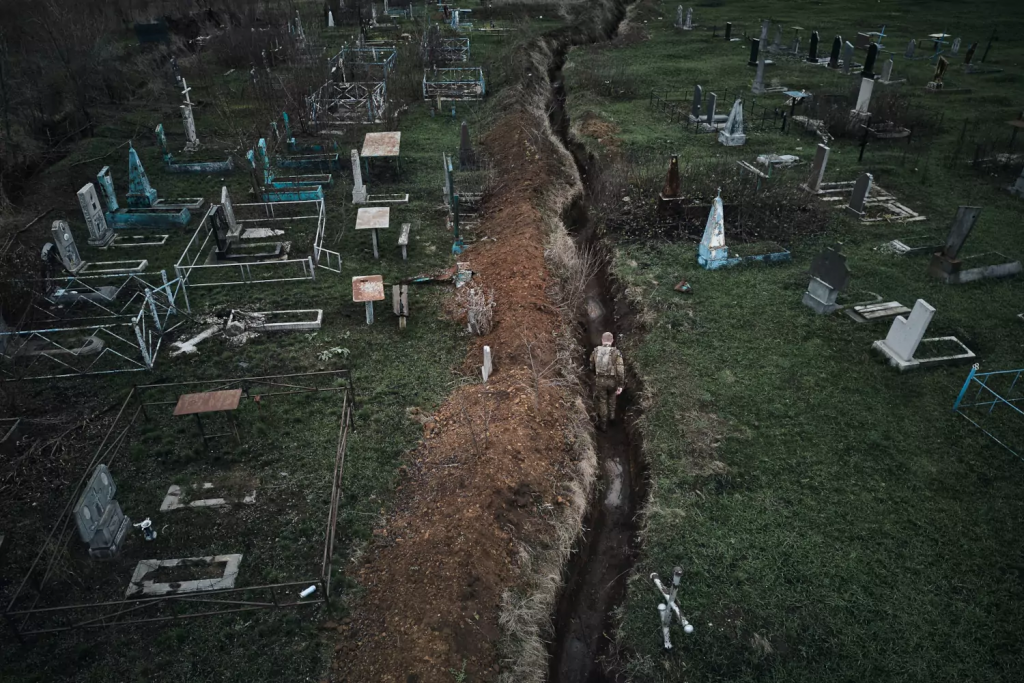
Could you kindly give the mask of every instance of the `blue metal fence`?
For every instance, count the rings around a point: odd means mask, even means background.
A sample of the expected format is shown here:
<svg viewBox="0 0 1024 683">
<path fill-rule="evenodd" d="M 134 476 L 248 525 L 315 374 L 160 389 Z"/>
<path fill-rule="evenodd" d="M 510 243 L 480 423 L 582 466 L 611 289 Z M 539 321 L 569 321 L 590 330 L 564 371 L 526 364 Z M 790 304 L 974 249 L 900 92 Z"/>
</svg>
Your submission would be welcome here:
<svg viewBox="0 0 1024 683">
<path fill-rule="evenodd" d="M 1024 369 L 980 373 L 980 364 L 974 364 L 959 393 L 953 407 L 953 411 L 962 415 L 991 438 L 1018 457 L 1024 458 L 1021 453 L 1024 449 L 1018 442 L 1024 442 L 1024 383 L 1021 379 Z M 968 397 L 969 391 L 974 397 Z"/>
</svg>

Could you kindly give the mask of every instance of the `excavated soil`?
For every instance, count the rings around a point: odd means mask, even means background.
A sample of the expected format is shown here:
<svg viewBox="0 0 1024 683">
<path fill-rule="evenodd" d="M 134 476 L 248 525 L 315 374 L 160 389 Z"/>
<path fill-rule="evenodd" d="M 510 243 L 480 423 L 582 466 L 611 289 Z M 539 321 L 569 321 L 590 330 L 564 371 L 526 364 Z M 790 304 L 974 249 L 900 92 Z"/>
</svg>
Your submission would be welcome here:
<svg viewBox="0 0 1024 683">
<path fill-rule="evenodd" d="M 420 415 L 425 439 L 408 457 L 395 504 L 357 576 L 365 591 L 349 619 L 323 625 L 339 634 L 330 681 L 419 683 L 447 682 L 464 669 L 468 681 L 494 680 L 498 671 L 498 616 L 501 591 L 516 581 L 517 543 L 535 544 L 551 533 L 550 518 L 569 501 L 556 490 L 556 482 L 564 480 L 570 451 L 565 439 L 566 397 L 561 389 L 542 382 L 537 393 L 534 368 L 542 371 L 554 361 L 560 316 L 546 295 L 552 280 L 545 266 L 543 220 L 535 204 L 558 168 L 540 161 L 525 116 L 511 114 L 497 124 L 485 145 L 496 165 L 497 189 L 486 206 L 477 234 L 481 238 L 461 257 L 475 270 L 474 284 L 495 291 L 494 328 L 488 335 L 475 339 L 462 370 L 478 379 L 483 344 L 492 347 L 495 371 L 487 385 L 476 383 L 459 387 L 431 418 Z"/>
</svg>

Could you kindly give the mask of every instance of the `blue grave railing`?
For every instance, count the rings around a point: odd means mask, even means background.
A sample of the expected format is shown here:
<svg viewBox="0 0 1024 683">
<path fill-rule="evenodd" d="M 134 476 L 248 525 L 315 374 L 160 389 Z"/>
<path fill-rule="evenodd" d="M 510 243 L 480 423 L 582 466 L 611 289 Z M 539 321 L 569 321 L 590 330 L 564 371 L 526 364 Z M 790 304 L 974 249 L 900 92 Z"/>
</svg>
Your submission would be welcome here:
<svg viewBox="0 0 1024 683">
<path fill-rule="evenodd" d="M 954 403 L 952 410 L 964 417 L 999 444 L 1018 457 L 1024 458 L 1022 445 L 1018 443 L 1024 433 L 1024 383 L 1021 379 L 1024 368 L 1019 369 L 981 373 L 979 364 L 974 364 Z"/>
</svg>

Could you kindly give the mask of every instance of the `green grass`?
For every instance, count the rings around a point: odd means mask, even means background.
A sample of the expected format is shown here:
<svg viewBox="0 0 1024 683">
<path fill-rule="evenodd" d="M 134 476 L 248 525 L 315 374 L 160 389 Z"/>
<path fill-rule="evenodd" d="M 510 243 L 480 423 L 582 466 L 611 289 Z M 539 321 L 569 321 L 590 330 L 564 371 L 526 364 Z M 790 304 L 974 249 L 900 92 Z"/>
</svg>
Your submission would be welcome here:
<svg viewBox="0 0 1024 683">
<path fill-rule="evenodd" d="M 1020 367 L 1020 279 L 949 287 L 926 275 L 927 258 L 899 258 L 875 250 L 888 239 L 917 235 L 941 242 L 959 203 L 985 206 L 964 254 L 998 250 L 1018 259 L 1024 252 L 1019 203 L 999 187 L 1005 179 L 947 168 L 940 160 L 955 148 L 964 115 L 993 124 L 1017 117 L 1010 102 L 1021 93 L 1019 43 L 999 40 L 988 61 L 1006 70 L 997 76 L 965 76 L 958 72 L 964 49 L 976 39 L 983 51 L 992 15 L 1020 18 L 1020 8 L 997 3 L 790 3 L 729 2 L 695 6 L 695 21 L 704 27 L 732 20 L 734 35 L 755 31 L 761 15 L 793 27 L 820 30 L 825 54 L 835 32 L 846 38 L 885 23 L 898 74 L 915 107 L 946 111 L 947 127 L 937 136 L 914 140 L 907 165 L 900 164 L 901 147 L 870 146 L 861 165 L 853 141 L 834 142 L 826 180 L 852 179 L 862 170 L 930 220 L 910 226 L 863 226 L 837 214 L 821 226 L 826 234 L 792 243 L 793 264 L 704 271 L 696 265 L 695 242 L 617 242 L 614 273 L 649 312 L 647 333 L 626 340 L 626 354 L 643 380 L 647 396 L 643 428 L 652 491 L 642 554 L 623 609 L 619 638 L 634 681 L 1012 681 L 1024 662 L 1017 638 L 1024 621 L 1023 558 L 1017 540 L 1023 516 L 1020 461 L 950 410 L 968 368 L 947 368 L 900 375 L 869 352 L 872 341 L 885 337 L 887 324 L 857 325 L 840 314 L 819 318 L 800 303 L 810 259 L 825 245 L 839 240 L 854 276 L 846 302 L 869 299 L 868 291 L 909 304 L 922 297 L 938 309 L 928 336 L 955 334 L 977 352 L 985 371 Z M 654 87 L 690 94 L 698 81 L 709 90 L 748 87 L 754 70 L 746 66 L 747 45 L 672 30 L 676 3 L 647 3 L 638 6 L 638 21 L 647 20 L 648 41 L 576 50 L 565 69 L 571 116 L 578 122 L 588 112 L 617 125 L 621 152 L 639 157 L 679 153 L 682 168 L 690 161 L 748 159 L 767 152 L 813 156 L 813 138 L 778 134 L 752 135 L 743 148 L 724 149 L 711 135 L 693 136 L 646 106 Z M 965 37 L 960 58 L 953 58 L 946 82 L 974 88 L 973 96 L 930 99 L 922 91 L 933 67 L 901 58 L 908 39 L 943 30 Z M 666 573 L 676 564 L 685 568 L 679 605 L 697 629 L 689 638 L 673 628 L 674 651 L 662 653 L 651 570 Z M 853 79 L 780 58 L 768 78 L 820 94 L 852 89 Z M 594 92 L 603 75 L 631 87 L 614 99 Z M 692 297 L 671 290 L 684 276 L 695 288 Z M 805 168 L 771 182 L 802 182 Z M 607 155 L 606 141 L 586 140 L 589 149 Z M 767 95 L 764 103 L 782 105 L 781 95 Z M 1024 444 L 1024 425 L 1011 435 Z"/>
</svg>

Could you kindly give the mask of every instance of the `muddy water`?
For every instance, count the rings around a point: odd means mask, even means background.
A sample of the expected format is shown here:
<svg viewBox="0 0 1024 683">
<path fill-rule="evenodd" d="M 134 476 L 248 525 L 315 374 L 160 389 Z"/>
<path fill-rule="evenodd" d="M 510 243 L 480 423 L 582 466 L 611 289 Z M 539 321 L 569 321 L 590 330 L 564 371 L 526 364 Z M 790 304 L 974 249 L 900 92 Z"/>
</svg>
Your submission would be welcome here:
<svg viewBox="0 0 1024 683">
<path fill-rule="evenodd" d="M 554 683 L 603 683 L 619 680 L 611 652 L 614 623 L 612 613 L 624 596 L 626 580 L 635 560 L 637 549 L 637 512 L 644 497 L 645 479 L 639 449 L 634 445 L 629 425 L 637 416 L 628 383 L 619 399 L 617 417 L 604 432 L 596 432 L 597 455 L 600 471 L 600 493 L 595 496 L 585 522 L 584 536 L 568 568 L 566 580 L 555 614 L 555 634 L 551 647 L 550 680 Z M 587 366 L 590 350 L 600 344 L 601 334 L 609 330 L 618 337 L 625 307 L 616 299 L 607 268 L 603 266 L 587 284 L 585 309 L 579 327 L 580 340 L 588 355 L 580 361 Z M 565 60 L 566 46 L 554 44 L 555 63 L 550 67 L 551 101 L 549 110 L 552 126 L 564 146 L 572 153 L 586 184 L 588 160 L 582 150 L 570 137 L 561 70 Z M 586 196 L 572 207 L 566 220 L 579 248 L 601 249 L 587 214 Z M 616 16 L 608 18 L 608 34 L 613 36 L 624 12 L 616 12 Z"/>
</svg>

